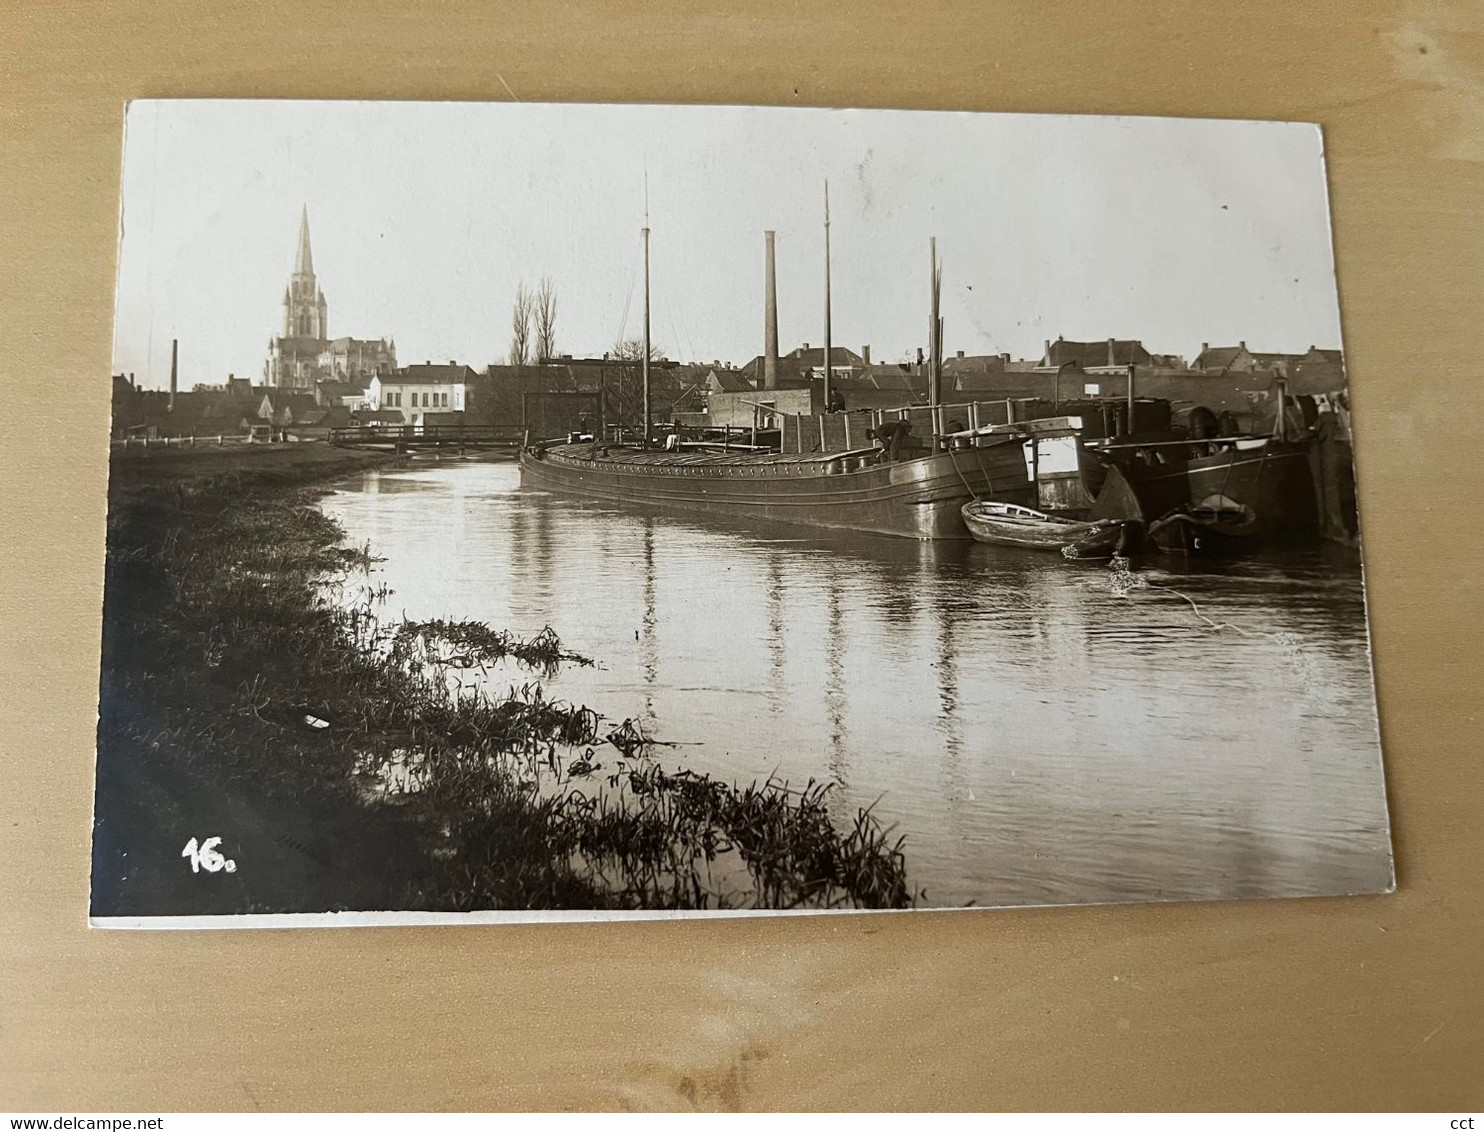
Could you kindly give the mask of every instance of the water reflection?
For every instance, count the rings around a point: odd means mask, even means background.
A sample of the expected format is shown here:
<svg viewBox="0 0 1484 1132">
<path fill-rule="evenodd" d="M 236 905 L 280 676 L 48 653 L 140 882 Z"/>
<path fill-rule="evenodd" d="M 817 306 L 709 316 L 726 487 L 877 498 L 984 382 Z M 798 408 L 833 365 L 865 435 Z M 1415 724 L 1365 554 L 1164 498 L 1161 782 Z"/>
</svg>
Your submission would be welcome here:
<svg viewBox="0 0 1484 1132">
<path fill-rule="evenodd" d="M 785 672 L 785 617 L 783 555 L 775 550 L 768 554 L 766 597 L 768 618 L 767 639 L 769 654 L 768 685 L 768 700 L 771 715 L 777 716 L 784 713 L 786 697 Z"/>
<path fill-rule="evenodd" d="M 832 579 L 828 582 L 827 599 L 827 631 L 825 656 L 826 670 L 825 699 L 826 712 L 830 723 L 830 756 L 829 765 L 832 777 L 844 783 L 847 777 L 845 752 L 848 739 L 846 731 L 846 715 L 845 647 L 838 582 Z"/>
<path fill-rule="evenodd" d="M 643 521 L 643 618 L 639 635 L 641 645 L 640 654 L 645 690 L 643 719 L 646 734 L 654 735 L 657 726 L 654 695 L 658 674 L 659 653 L 657 641 L 657 621 L 655 591 L 654 550 L 654 524 L 652 518 Z"/>
<path fill-rule="evenodd" d="M 837 815 L 868 804 L 906 835 L 911 881 L 941 904 L 1123 900 L 1375 890 L 1389 881 L 1389 852 L 1358 568 L 1317 552 L 1172 571 L 1166 563 L 1139 571 L 1144 587 L 1121 594 L 1107 567 L 966 543 L 919 543 L 866 536 L 802 537 L 798 531 L 649 515 L 521 490 L 513 465 L 463 464 L 371 475 L 327 502 L 357 544 L 369 540 L 409 617 L 472 617 L 528 635 L 550 623 L 569 646 L 600 660 L 601 668 L 563 671 L 547 692 L 590 705 L 614 720 L 635 716 L 658 738 L 682 742 L 666 758 L 743 783 L 775 772 L 799 785 L 810 777 L 838 780 Z"/>
</svg>

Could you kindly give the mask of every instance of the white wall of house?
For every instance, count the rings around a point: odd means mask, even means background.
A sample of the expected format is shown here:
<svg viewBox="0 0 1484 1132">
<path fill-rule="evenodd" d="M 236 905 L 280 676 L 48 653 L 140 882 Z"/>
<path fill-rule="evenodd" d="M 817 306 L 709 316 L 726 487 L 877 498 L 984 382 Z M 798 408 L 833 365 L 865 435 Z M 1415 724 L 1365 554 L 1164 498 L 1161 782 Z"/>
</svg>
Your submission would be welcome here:
<svg viewBox="0 0 1484 1132">
<path fill-rule="evenodd" d="M 830 370 L 832 378 L 850 378 L 854 376 L 857 370 L 848 364 L 832 364 Z M 811 378 L 823 380 L 825 371 L 824 365 L 808 367 L 808 374 Z"/>
<path fill-rule="evenodd" d="M 813 389 L 750 390 L 742 393 L 713 393 L 707 398 L 711 427 L 729 426 L 748 429 L 755 423 L 762 428 L 777 427 L 777 413 L 807 415 L 821 411 L 822 406 Z"/>
<path fill-rule="evenodd" d="M 462 383 L 413 383 L 375 377 L 367 388 L 366 399 L 371 408 L 399 410 L 410 423 L 419 423 L 425 413 L 443 413 L 464 411 L 466 398 L 466 385 Z"/>
</svg>

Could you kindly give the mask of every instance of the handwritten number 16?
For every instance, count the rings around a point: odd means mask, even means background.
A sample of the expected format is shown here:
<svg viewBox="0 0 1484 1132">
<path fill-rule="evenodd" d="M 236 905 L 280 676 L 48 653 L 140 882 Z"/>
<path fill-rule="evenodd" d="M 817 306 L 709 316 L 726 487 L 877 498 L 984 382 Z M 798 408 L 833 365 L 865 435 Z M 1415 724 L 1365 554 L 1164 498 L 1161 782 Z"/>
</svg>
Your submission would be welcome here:
<svg viewBox="0 0 1484 1132">
<path fill-rule="evenodd" d="M 236 871 L 236 862 L 223 856 L 217 849 L 221 842 L 222 837 L 211 837 L 198 845 L 197 839 L 192 836 L 183 849 L 181 855 L 189 859 L 193 873 L 198 873 L 202 870 L 213 873 L 225 870 L 230 873 Z"/>
</svg>

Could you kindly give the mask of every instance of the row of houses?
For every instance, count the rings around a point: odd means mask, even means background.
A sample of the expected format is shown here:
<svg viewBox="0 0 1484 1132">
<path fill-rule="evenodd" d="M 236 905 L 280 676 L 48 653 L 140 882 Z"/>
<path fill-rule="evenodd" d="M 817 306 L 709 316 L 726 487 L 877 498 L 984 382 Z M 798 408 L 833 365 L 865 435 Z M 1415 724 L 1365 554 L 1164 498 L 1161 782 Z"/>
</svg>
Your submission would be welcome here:
<svg viewBox="0 0 1484 1132">
<path fill-rule="evenodd" d="M 1008 354 L 966 355 L 962 350 L 942 362 L 942 397 L 949 402 L 1008 399 L 1033 399 L 1056 403 L 1075 399 L 1126 398 L 1131 370 L 1137 396 L 1170 400 L 1175 406 L 1250 415 L 1253 405 L 1266 401 L 1277 378 L 1283 378 L 1295 394 L 1324 395 L 1343 391 L 1345 380 L 1342 352 L 1312 347 L 1302 353 L 1260 353 L 1249 350 L 1245 342 L 1230 347 L 1205 344 L 1193 364 L 1178 355 L 1152 353 L 1138 340 L 1073 341 L 1062 338 L 1045 341 L 1043 354 L 1037 359 L 1012 359 Z M 767 420 L 775 413 L 810 414 L 825 411 L 823 350 L 808 345 L 778 358 L 776 387 L 764 388 L 761 356 L 736 369 L 713 369 L 706 376 L 707 403 L 702 414 L 680 413 L 685 423 L 708 423 L 716 427 L 749 425 L 762 413 Z M 927 363 L 920 353 L 915 362 L 872 364 L 868 346 L 859 353 L 844 347 L 831 348 L 829 407 L 848 410 L 887 409 L 926 404 L 928 397 Z"/>
<path fill-rule="evenodd" d="M 490 424 L 531 428 L 533 435 L 552 435 L 601 423 L 636 425 L 642 413 L 641 365 L 634 358 L 562 358 L 525 366 L 492 364 L 479 371 L 457 362 L 417 364 L 357 379 L 321 380 L 310 390 L 273 388 L 231 376 L 222 386 L 197 386 L 184 394 L 140 390 L 123 374 L 114 377 L 114 434 L 161 436 L 242 434 L 261 424 L 307 436 L 350 425 Z M 1239 413 L 1265 396 L 1278 376 L 1297 394 L 1328 394 L 1345 388 L 1341 352 L 1312 347 L 1302 354 L 1256 353 L 1245 345 L 1204 347 L 1192 364 L 1175 355 L 1150 353 L 1138 340 L 1071 341 L 1047 340 L 1040 359 L 958 353 L 943 361 L 943 397 L 951 401 L 1027 398 L 1052 401 L 1127 396 L 1130 366 L 1138 395 Z M 929 395 L 926 361 L 874 363 L 869 348 L 832 347 L 828 361 L 831 389 L 826 404 L 824 349 L 806 344 L 778 358 L 776 386 L 766 389 L 761 355 L 738 367 L 652 360 L 650 392 L 652 418 L 697 425 L 746 427 L 763 415 L 896 408 L 925 404 Z"/>
<path fill-rule="evenodd" d="M 275 387 L 232 376 L 222 385 L 196 385 L 188 392 L 138 389 L 131 375 L 113 375 L 112 431 L 115 438 L 245 435 L 262 426 L 304 437 L 322 436 L 331 429 L 363 425 L 429 426 L 462 423 L 532 424 L 537 429 L 594 414 L 600 391 L 616 422 L 637 420 L 642 402 L 637 361 L 565 358 L 539 365 L 519 366 L 489 365 L 482 374 L 459 362 L 417 364 L 358 380 L 319 380 L 309 389 Z M 658 416 L 679 405 L 692 409 L 704 408 L 704 368 L 657 360 L 652 367 L 652 403 Z"/>
<path fill-rule="evenodd" d="M 249 379 L 232 376 L 222 385 L 197 385 L 187 392 L 144 390 L 137 387 L 130 375 L 113 375 L 112 432 L 116 438 L 244 435 L 261 426 L 305 436 L 324 435 L 330 428 L 384 424 L 425 424 L 435 419 L 460 420 L 466 407 L 466 393 L 476 373 L 464 365 L 424 363 L 362 380 L 321 380 L 309 390 L 253 384 Z"/>
<path fill-rule="evenodd" d="M 1250 351 L 1245 340 L 1233 346 L 1213 346 L 1205 342 L 1196 360 L 1188 363 L 1182 355 L 1152 353 L 1138 340 L 1073 341 L 1061 337 L 1045 341 L 1042 356 L 1032 359 L 1014 359 L 1008 354 L 966 356 L 964 350 L 944 360 L 944 373 L 1030 373 L 1071 366 L 1087 372 L 1122 369 L 1132 364 L 1175 373 L 1219 374 L 1261 372 L 1296 376 L 1300 371 L 1326 367 L 1338 372 L 1342 364 L 1342 352 L 1310 346 L 1304 353 L 1269 353 Z M 924 371 L 926 360 L 919 349 L 915 362 L 873 363 L 869 344 L 858 353 L 846 346 L 832 346 L 829 368 L 832 379 Z M 777 373 L 782 381 L 824 377 L 824 348 L 807 343 L 777 359 Z M 759 355 L 738 368 L 714 366 L 727 382 L 758 389 L 766 359 Z"/>
</svg>

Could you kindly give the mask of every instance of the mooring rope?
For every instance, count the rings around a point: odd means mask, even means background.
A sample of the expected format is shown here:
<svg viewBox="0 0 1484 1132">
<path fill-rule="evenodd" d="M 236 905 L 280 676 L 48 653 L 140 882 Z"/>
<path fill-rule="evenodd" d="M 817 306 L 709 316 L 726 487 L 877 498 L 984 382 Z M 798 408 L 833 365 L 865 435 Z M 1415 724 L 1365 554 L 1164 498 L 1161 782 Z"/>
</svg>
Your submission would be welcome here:
<svg viewBox="0 0 1484 1132">
<path fill-rule="evenodd" d="M 1132 591 L 1140 589 L 1151 589 L 1160 590 L 1173 594 L 1188 603 L 1195 615 L 1215 630 L 1231 629 L 1247 637 L 1263 636 L 1228 622 L 1218 622 L 1206 615 L 1195 600 L 1188 594 L 1171 586 L 1151 582 L 1142 575 L 1136 574 L 1130 569 L 1130 559 L 1116 554 L 1111 559 L 1109 568 L 1113 575 L 1111 585 L 1115 596 L 1127 598 Z"/>
<path fill-rule="evenodd" d="M 1229 622 L 1219 622 L 1207 615 L 1190 595 L 1172 586 L 1152 582 L 1131 570 L 1129 558 L 1115 554 L 1110 562 L 1111 588 L 1116 597 L 1128 598 L 1132 591 L 1143 589 L 1161 590 L 1180 598 L 1188 604 L 1195 615 L 1214 631 L 1229 629 L 1249 639 L 1256 640 L 1269 640 L 1277 643 L 1295 669 L 1306 694 L 1312 696 L 1321 682 L 1303 649 L 1301 640 L 1294 634 L 1286 631 L 1255 632 Z"/>
<path fill-rule="evenodd" d="M 952 465 L 971 497 L 975 502 L 979 501 L 979 497 L 970 484 L 958 465 L 956 457 L 956 450 L 950 446 L 946 450 L 950 456 L 950 460 Z"/>
</svg>

